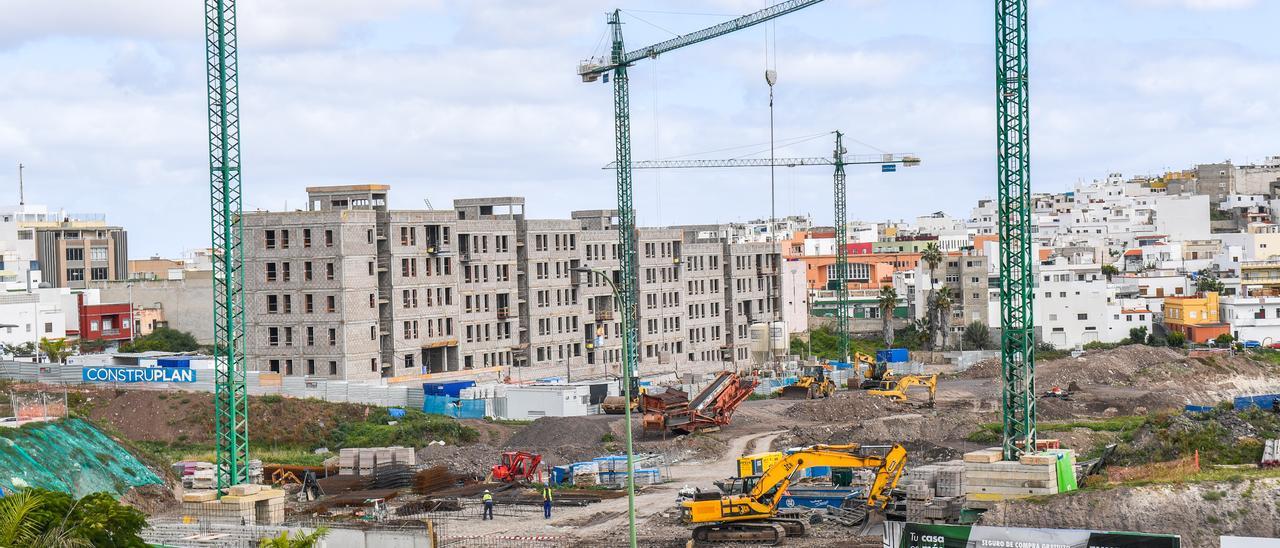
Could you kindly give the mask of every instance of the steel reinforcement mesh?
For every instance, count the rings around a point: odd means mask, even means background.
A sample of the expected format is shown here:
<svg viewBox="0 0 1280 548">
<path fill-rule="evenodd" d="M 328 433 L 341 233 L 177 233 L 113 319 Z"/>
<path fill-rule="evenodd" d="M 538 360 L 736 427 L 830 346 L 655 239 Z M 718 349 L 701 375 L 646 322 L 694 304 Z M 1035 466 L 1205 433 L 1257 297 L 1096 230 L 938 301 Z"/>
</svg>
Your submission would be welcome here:
<svg viewBox="0 0 1280 548">
<path fill-rule="evenodd" d="M 0 486 L 7 492 L 24 487 L 36 487 L 49 490 L 65 492 L 77 497 L 96 492 L 105 492 L 120 496 L 133 487 L 161 483 L 161 479 L 118 443 L 81 419 L 73 418 L 54 422 L 31 423 L 18 428 L 0 428 Z"/>
</svg>

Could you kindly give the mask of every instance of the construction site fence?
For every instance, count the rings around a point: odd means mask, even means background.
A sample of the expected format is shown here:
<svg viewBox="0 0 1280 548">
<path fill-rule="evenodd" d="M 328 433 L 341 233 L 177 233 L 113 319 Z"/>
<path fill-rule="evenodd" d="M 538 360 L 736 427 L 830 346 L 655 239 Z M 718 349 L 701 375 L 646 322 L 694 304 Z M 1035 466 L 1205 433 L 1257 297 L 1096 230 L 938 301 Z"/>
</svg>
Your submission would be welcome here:
<svg viewBox="0 0 1280 548">
<path fill-rule="evenodd" d="M 297 398 L 310 398 L 333 402 L 345 402 L 394 407 L 423 408 L 424 394 L 421 385 L 388 385 L 377 383 L 342 381 L 323 378 L 303 377 L 282 377 L 275 375 L 264 378 L 252 372 L 246 376 L 246 387 L 249 394 L 254 396 L 275 395 Z M 214 392 L 213 370 L 197 369 L 194 382 L 84 382 L 84 369 L 98 369 L 98 366 L 88 366 L 2 361 L 0 365 L 0 379 L 63 386 L 79 385 L 129 390 Z M 116 369 L 155 369 L 140 367 L 119 367 Z"/>
</svg>

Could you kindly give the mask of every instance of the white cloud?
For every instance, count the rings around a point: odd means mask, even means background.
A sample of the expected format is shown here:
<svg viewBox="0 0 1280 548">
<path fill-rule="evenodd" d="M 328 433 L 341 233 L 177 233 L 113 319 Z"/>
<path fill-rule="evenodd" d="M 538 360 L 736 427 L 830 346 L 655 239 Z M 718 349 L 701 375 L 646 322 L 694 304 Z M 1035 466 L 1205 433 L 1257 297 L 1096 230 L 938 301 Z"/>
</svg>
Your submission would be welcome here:
<svg viewBox="0 0 1280 548">
<path fill-rule="evenodd" d="M 1257 5 L 1257 0 L 1129 0 L 1141 6 L 1162 7 L 1178 7 L 1196 10 L 1236 10 L 1250 8 Z"/>
<path fill-rule="evenodd" d="M 509 0 L 463 3 L 391 0 L 351 10 L 345 1 L 242 2 L 241 75 L 246 206 L 277 209 L 301 204 L 307 184 L 389 182 L 394 207 L 417 207 L 424 196 L 443 209 L 452 198 L 492 195 L 526 195 L 532 217 L 563 217 L 570 210 L 613 206 L 613 173 L 598 169 L 614 156 L 611 86 L 581 84 L 572 71 L 603 31 L 605 4 L 592 0 L 534 3 Z M 79 211 L 100 211 L 129 228 L 135 254 L 168 253 L 204 244 L 208 181 L 201 15 L 197 3 L 141 0 L 113 5 L 91 1 L 75 10 L 0 0 L 6 16 L 0 23 L 0 166 L 27 162 L 29 198 Z M 833 128 L 886 150 L 921 154 L 924 165 L 894 174 L 850 169 L 850 216 L 872 219 L 909 217 L 938 209 L 965 216 L 974 199 L 994 192 L 994 94 L 988 32 L 944 39 L 915 26 L 907 30 L 928 36 L 862 38 L 840 32 L 849 6 L 830 2 L 780 32 L 777 136 L 824 134 L 782 154 L 826 155 Z M 1036 42 L 1033 63 L 1033 177 L 1039 190 L 1057 190 L 1079 178 L 1116 170 L 1142 173 L 1235 155 L 1274 153 L 1280 138 L 1279 60 L 1232 44 L 1185 39 L 1158 43 Z M 760 33 L 742 33 L 639 65 L 632 72 L 633 151 L 638 160 L 768 141 L 767 90 L 761 77 Z M 642 223 L 685 223 L 767 216 L 768 171 L 638 172 L 635 198 Z M 779 170 L 779 213 L 810 212 L 820 222 L 830 222 L 831 175 L 826 169 Z M 764 6 L 764 0 L 723 0 L 686 11 L 745 13 Z M 633 24 L 627 31 L 635 44 L 660 34 Z M 716 18 L 681 18 L 682 31 L 714 22 Z M 0 169 L 0 189 L 11 189 L 12 170 Z M 9 13 L 34 23 L 18 26 Z"/>
</svg>

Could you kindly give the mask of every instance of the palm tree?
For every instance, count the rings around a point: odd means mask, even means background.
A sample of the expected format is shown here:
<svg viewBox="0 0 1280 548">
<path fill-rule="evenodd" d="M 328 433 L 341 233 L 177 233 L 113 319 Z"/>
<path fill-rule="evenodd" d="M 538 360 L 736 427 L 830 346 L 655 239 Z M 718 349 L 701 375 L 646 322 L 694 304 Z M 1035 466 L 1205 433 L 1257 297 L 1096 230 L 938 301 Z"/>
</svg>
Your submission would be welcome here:
<svg viewBox="0 0 1280 548">
<path fill-rule="evenodd" d="M 64 338 L 60 338 L 50 339 L 42 337 L 39 342 L 39 349 L 46 354 L 52 363 L 62 363 L 72 352 L 72 345 Z"/>
<path fill-rule="evenodd" d="M 935 305 L 936 313 L 940 321 L 938 327 L 941 329 L 942 341 L 941 347 L 944 351 L 947 347 L 947 337 L 949 330 L 948 323 L 949 313 L 953 305 L 953 301 L 950 287 L 943 286 L 938 292 L 935 298 Z"/>
<path fill-rule="evenodd" d="M 897 306 L 898 296 L 894 287 L 890 285 L 884 285 L 881 289 L 878 299 L 878 304 L 882 319 L 883 337 L 886 348 L 892 346 L 893 340 L 893 332 L 891 326 L 891 321 L 893 313 Z"/>
<path fill-rule="evenodd" d="M 0 498 L 0 546 L 27 546 L 47 548 L 87 548 L 93 546 L 87 539 L 73 535 L 73 528 L 69 528 L 64 521 L 57 525 L 47 525 L 43 520 L 38 518 L 39 514 L 47 512 L 47 499 L 40 492 L 24 489 Z"/>
<path fill-rule="evenodd" d="M 928 345 L 931 350 L 935 336 L 935 330 L 939 324 L 936 318 L 937 311 L 936 308 L 934 288 L 934 276 L 936 268 L 943 260 L 943 255 L 937 243 L 933 241 L 926 246 L 921 255 L 921 260 L 925 261 L 929 269 L 929 276 L 928 285 L 929 291 L 927 299 L 927 311 L 929 318 L 929 330 Z"/>
<path fill-rule="evenodd" d="M 291 538 L 288 531 L 283 531 L 278 537 L 269 537 L 260 539 L 259 544 L 260 548 L 313 548 L 318 545 L 320 540 L 324 538 L 328 533 L 328 529 L 324 527 L 320 527 L 309 534 L 304 534 L 300 531 L 296 532 L 296 536 Z"/>
</svg>

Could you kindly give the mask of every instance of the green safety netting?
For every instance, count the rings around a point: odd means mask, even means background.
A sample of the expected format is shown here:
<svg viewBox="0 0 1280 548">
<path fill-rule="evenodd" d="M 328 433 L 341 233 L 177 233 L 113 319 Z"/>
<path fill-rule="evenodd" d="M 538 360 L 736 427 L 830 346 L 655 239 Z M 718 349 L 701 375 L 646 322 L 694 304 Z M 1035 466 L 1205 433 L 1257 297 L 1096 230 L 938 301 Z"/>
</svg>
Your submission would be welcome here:
<svg viewBox="0 0 1280 548">
<path fill-rule="evenodd" d="M 133 487 L 161 483 L 161 479 L 118 443 L 81 419 L 72 418 L 55 422 L 32 423 L 19 428 L 0 428 L 0 485 L 6 493 L 22 487 L 38 487 L 48 490 L 65 492 L 77 497 L 96 492 L 105 492 L 120 496 Z"/>
</svg>

